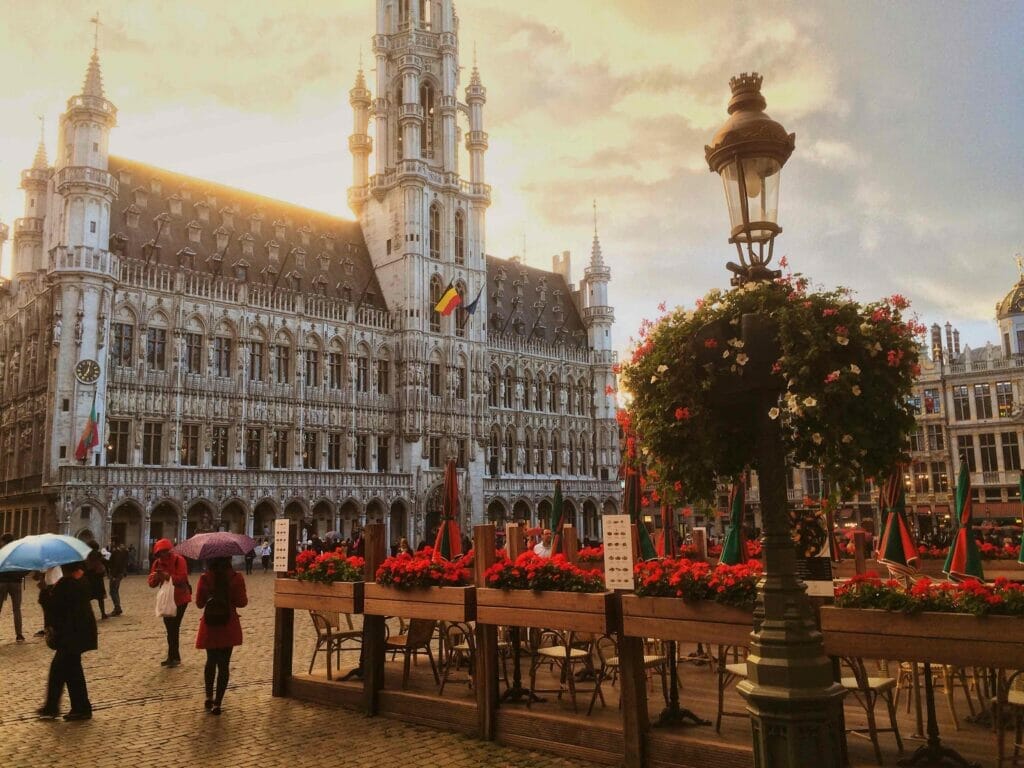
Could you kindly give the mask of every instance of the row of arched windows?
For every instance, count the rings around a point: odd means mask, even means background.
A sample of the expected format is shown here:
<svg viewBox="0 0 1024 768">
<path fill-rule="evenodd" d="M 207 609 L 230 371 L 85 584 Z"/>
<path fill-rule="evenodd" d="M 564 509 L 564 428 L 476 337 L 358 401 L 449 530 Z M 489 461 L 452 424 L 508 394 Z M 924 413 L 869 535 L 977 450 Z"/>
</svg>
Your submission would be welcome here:
<svg viewBox="0 0 1024 768">
<path fill-rule="evenodd" d="M 442 227 L 443 211 L 440 203 L 434 201 L 429 208 L 428 223 L 428 254 L 431 259 L 440 260 L 442 252 Z M 454 214 L 453 249 L 453 259 L 455 264 L 464 264 L 466 260 L 466 236 L 467 236 L 465 215 L 463 211 L 457 209 Z"/>
<path fill-rule="evenodd" d="M 494 426 L 491 431 L 489 447 L 489 469 L 492 476 L 500 473 L 589 475 L 592 463 L 587 435 L 570 433 L 564 445 L 557 429 L 550 432 L 526 430 L 522 443 L 517 441 L 515 428 L 510 427 L 506 429 L 503 436 L 500 427 Z"/>
<path fill-rule="evenodd" d="M 587 414 L 592 401 L 592 391 L 585 377 L 581 377 L 576 383 L 570 376 L 563 385 L 554 372 L 547 379 L 540 371 L 534 379 L 527 370 L 521 378 L 516 376 L 512 367 L 507 367 L 503 374 L 496 368 L 492 368 L 489 377 L 488 404 L 492 407 L 512 408 L 519 407 L 528 411 L 575 414 L 582 416 Z"/>
</svg>

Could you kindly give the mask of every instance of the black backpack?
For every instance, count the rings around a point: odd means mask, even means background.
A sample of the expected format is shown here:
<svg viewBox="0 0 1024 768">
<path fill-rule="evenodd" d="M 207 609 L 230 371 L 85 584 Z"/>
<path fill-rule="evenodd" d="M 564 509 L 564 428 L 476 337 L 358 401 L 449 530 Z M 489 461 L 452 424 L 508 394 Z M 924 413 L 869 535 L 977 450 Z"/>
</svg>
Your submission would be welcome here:
<svg viewBox="0 0 1024 768">
<path fill-rule="evenodd" d="M 230 606 L 226 588 L 223 593 L 215 586 L 214 590 L 207 602 L 204 609 L 204 619 L 207 625 L 217 627 L 226 625 L 230 617 Z"/>
</svg>

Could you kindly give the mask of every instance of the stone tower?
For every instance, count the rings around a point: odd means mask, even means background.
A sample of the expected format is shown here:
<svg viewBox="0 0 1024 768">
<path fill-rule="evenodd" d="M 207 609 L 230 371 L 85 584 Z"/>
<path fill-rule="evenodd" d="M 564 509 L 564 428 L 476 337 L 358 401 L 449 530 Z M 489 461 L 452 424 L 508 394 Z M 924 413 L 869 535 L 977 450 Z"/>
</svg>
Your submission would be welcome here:
<svg viewBox="0 0 1024 768">
<path fill-rule="evenodd" d="M 94 47 L 81 92 L 71 97 L 60 119 L 57 159 L 48 183 L 49 196 L 45 232 L 48 251 L 45 267 L 53 293 L 52 349 L 55 356 L 51 380 L 56 407 L 49 424 L 49 465 L 52 476 L 59 465 L 74 462 L 75 449 L 94 404 L 101 428 L 100 443 L 105 437 L 102 430 L 106 408 L 106 346 L 115 284 L 119 276 L 119 258 L 108 250 L 112 204 L 117 195 L 117 180 L 107 171 L 109 131 L 116 125 L 116 108 L 104 95 L 98 53 Z M 99 367 L 98 378 L 76 376 L 76 367 L 83 361 L 95 361 Z M 102 461 L 103 454 L 97 445 L 83 460 L 90 465 Z"/>
<path fill-rule="evenodd" d="M 32 276 L 45 269 L 43 245 L 43 232 L 47 209 L 47 189 L 50 173 L 44 141 L 41 137 L 31 168 L 21 171 L 21 187 L 25 193 L 23 218 L 16 219 L 12 272 L 18 282 Z"/>
</svg>

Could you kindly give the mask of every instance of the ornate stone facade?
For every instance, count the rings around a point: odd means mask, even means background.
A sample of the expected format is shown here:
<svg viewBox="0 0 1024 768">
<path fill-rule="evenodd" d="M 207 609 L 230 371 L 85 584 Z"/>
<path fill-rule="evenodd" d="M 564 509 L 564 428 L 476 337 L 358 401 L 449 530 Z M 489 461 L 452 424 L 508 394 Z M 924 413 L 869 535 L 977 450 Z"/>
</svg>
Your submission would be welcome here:
<svg viewBox="0 0 1024 768">
<path fill-rule="evenodd" d="M 556 478 L 562 478 L 567 510 L 585 535 L 599 536 L 599 513 L 619 506 L 618 434 L 614 419 L 612 313 L 606 294 L 610 275 L 597 240 L 578 290 L 571 284 L 568 253 L 555 257 L 553 273 L 485 255 L 485 218 L 491 191 L 484 181 L 484 88 L 475 67 L 460 102 L 458 23 L 451 0 L 378 0 L 375 99 L 361 70 L 349 95 L 355 114 L 353 185 L 347 195 L 356 223 L 110 155 L 107 142 L 118 111 L 105 96 L 95 51 L 81 93 L 71 98 L 61 119 L 58 157 L 51 168 L 42 145 L 30 169 L 22 173 L 26 213 L 14 226 L 14 278 L 0 296 L 0 526 L 21 533 L 50 530 L 120 538 L 144 553 L 152 539 L 220 527 L 262 536 L 276 516 L 292 516 L 310 533 L 349 532 L 368 521 L 386 522 L 392 539 L 428 537 L 436 516 L 443 462 L 451 456 L 459 461 L 463 523 L 546 516 Z M 447 318 L 432 309 L 447 285 L 458 289 L 463 305 Z M 81 435 L 95 413 L 101 444 L 86 449 Z M 464 134 L 470 178 L 459 173 L 457 143 Z"/>
</svg>

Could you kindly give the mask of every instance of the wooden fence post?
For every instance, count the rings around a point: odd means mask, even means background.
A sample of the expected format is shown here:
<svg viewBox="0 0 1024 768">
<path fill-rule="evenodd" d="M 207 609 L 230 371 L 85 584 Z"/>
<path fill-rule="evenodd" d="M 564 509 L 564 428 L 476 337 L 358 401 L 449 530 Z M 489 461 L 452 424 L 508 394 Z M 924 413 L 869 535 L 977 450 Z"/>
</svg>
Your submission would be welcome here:
<svg viewBox="0 0 1024 768">
<path fill-rule="evenodd" d="M 641 768 L 645 767 L 645 740 L 649 727 L 649 717 L 647 704 L 646 675 L 643 662 L 644 656 L 644 639 L 619 634 L 619 643 L 623 731 L 625 748 L 624 761 L 625 768 Z M 615 597 L 621 607 L 621 594 Z"/>
<path fill-rule="evenodd" d="M 565 525 L 562 532 L 563 552 L 568 562 L 574 565 L 577 563 L 578 549 L 578 538 L 576 530 L 572 525 Z"/>
<path fill-rule="evenodd" d="M 526 543 L 522 524 L 516 523 L 508 523 L 506 526 L 506 552 L 510 560 L 514 562 L 518 556 L 526 550 Z"/>
<path fill-rule="evenodd" d="M 865 556 L 866 536 L 865 531 L 856 531 L 854 535 L 855 554 L 854 552 L 855 569 L 856 575 L 863 575 L 866 571 L 866 560 Z"/>
<path fill-rule="evenodd" d="M 476 639 L 476 655 L 475 684 L 477 701 L 479 738 L 493 741 L 495 733 L 495 715 L 498 705 L 497 627 L 493 625 L 486 625 L 478 622 L 475 629 Z M 475 525 L 473 538 L 474 554 L 474 583 L 478 588 L 486 586 L 485 573 L 495 560 L 495 526 L 491 524 Z"/>
<path fill-rule="evenodd" d="M 288 684 L 293 672 L 294 634 L 294 608 L 275 608 L 272 684 L 272 697 L 286 697 L 288 693 Z M 293 571 L 295 567 L 297 536 L 297 524 L 290 520 L 288 532 L 288 571 Z M 276 573 L 276 578 L 286 578 L 288 573 Z"/>
<path fill-rule="evenodd" d="M 385 644 L 385 616 L 363 615 L 363 637 L 361 657 L 361 670 L 364 688 L 364 708 L 367 715 L 376 715 L 379 707 L 379 692 L 384 687 Z M 366 525 L 363 532 L 365 545 L 364 554 L 364 581 L 371 584 L 374 580 L 376 571 L 384 560 L 386 555 L 385 526 L 379 523 Z"/>
</svg>

